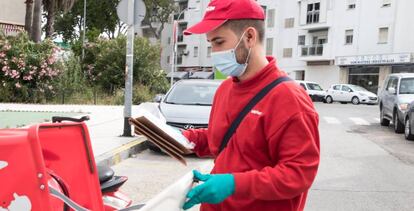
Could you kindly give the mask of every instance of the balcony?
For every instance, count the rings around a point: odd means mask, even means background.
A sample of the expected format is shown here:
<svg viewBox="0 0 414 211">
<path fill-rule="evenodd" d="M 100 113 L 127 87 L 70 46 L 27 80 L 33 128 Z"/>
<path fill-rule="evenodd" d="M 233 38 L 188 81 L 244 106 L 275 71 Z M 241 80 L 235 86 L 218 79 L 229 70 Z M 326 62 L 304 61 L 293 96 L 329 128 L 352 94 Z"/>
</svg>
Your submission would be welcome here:
<svg viewBox="0 0 414 211">
<path fill-rule="evenodd" d="M 326 61 L 335 59 L 330 55 L 330 46 L 332 46 L 328 43 L 324 43 L 326 44 L 309 45 L 305 46 L 299 46 L 299 52 L 300 60 L 307 61 Z"/>
<path fill-rule="evenodd" d="M 181 35 L 178 35 L 177 38 L 177 42 L 180 43 L 184 41 L 184 37 L 181 33 Z"/>
<path fill-rule="evenodd" d="M 326 1 L 321 0 L 321 2 L 320 3 L 302 4 L 301 7 L 300 18 L 299 24 L 301 29 L 304 30 L 314 31 L 326 29 L 330 28 L 332 24 L 331 23 L 333 19 L 332 10 L 328 9 L 326 5 L 327 5 Z"/>
<path fill-rule="evenodd" d="M 312 45 L 310 46 L 302 46 L 301 49 L 301 56 L 322 56 L 323 54 L 323 49 L 324 49 L 323 45 Z"/>
<path fill-rule="evenodd" d="M 186 12 L 182 13 L 180 17 L 178 17 L 179 15 L 179 13 L 175 14 L 174 16 L 174 20 L 183 20 L 185 17 L 185 13 Z"/>
<path fill-rule="evenodd" d="M 177 63 L 175 64 L 180 65 L 183 63 L 183 57 L 182 56 L 178 56 L 177 59 L 176 63 L 177 61 Z"/>
</svg>

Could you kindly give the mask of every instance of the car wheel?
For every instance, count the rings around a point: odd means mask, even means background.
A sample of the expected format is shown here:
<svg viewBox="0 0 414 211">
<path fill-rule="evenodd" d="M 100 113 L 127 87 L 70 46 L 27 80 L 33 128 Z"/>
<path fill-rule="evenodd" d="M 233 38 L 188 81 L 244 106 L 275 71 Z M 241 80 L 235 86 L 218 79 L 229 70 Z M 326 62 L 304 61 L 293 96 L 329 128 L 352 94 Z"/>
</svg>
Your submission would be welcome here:
<svg viewBox="0 0 414 211">
<path fill-rule="evenodd" d="M 359 98 L 355 96 L 354 96 L 351 101 L 353 103 L 351 104 L 358 105 L 360 103 Z"/>
<path fill-rule="evenodd" d="M 395 133 L 403 133 L 404 131 L 404 127 L 403 123 L 400 122 L 398 117 L 398 113 L 395 111 L 393 116 L 393 120 L 394 128 Z"/>
<path fill-rule="evenodd" d="M 414 136 L 411 132 L 411 127 L 410 120 L 408 117 L 405 122 L 405 129 L 404 134 L 406 139 L 409 140 L 414 140 Z"/>
<path fill-rule="evenodd" d="M 333 100 L 331 96 L 327 96 L 326 99 L 326 103 L 330 104 L 333 103 Z"/>
<path fill-rule="evenodd" d="M 390 122 L 388 119 L 384 118 L 384 112 L 382 107 L 380 107 L 380 124 L 383 126 L 389 126 Z"/>
</svg>

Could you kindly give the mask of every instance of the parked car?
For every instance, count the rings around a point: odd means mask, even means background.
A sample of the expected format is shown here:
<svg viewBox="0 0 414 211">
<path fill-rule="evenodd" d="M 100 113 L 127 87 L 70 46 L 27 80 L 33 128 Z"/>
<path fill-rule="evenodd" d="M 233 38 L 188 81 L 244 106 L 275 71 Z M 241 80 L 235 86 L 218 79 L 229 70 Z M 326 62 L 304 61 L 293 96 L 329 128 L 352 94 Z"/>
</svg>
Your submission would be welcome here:
<svg viewBox="0 0 414 211">
<path fill-rule="evenodd" d="M 170 89 L 165 96 L 157 95 L 154 100 L 159 103 L 159 109 L 167 121 L 167 124 L 178 129 L 207 128 L 212 104 L 215 93 L 222 81 L 220 80 L 196 79 L 191 79 L 187 80 L 181 80 L 175 83 Z M 156 146 L 150 144 L 150 149 L 157 151 L 159 151 Z"/>
<path fill-rule="evenodd" d="M 318 84 L 314 82 L 298 80 L 296 80 L 297 83 L 303 88 L 304 88 L 312 100 L 312 101 L 323 102 L 325 101 L 326 93 L 319 84 Z"/>
<path fill-rule="evenodd" d="M 349 84 L 334 84 L 327 90 L 326 97 L 326 102 L 329 103 L 337 102 L 344 103 L 344 104 L 350 102 L 356 105 L 361 103 L 362 104 L 376 104 L 378 103 L 378 99 L 377 95 L 371 92 L 360 86 Z"/>
<path fill-rule="evenodd" d="M 394 131 L 397 133 L 403 133 L 405 128 L 404 127 L 405 120 L 407 111 L 409 107 L 409 103 L 414 100 L 414 73 L 400 73 L 396 74 L 392 74 L 388 75 L 384 82 L 381 90 L 379 95 L 380 121 L 381 126 L 388 126 L 392 120 L 394 127 Z"/>
<path fill-rule="evenodd" d="M 404 134 L 406 139 L 409 140 L 414 140 L 414 101 L 412 101 L 408 106 L 405 118 L 404 125 Z"/>
</svg>

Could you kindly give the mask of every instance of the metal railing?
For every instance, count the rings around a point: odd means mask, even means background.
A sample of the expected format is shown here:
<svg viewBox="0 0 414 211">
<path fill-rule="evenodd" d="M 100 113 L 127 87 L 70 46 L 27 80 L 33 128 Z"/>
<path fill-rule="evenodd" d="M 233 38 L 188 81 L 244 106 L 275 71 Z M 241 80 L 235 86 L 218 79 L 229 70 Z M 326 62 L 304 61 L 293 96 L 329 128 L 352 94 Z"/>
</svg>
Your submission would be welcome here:
<svg viewBox="0 0 414 211">
<path fill-rule="evenodd" d="M 301 46 L 301 56 L 322 56 L 323 54 L 323 50 L 324 48 L 323 44 L 318 44 L 320 45 L 313 45 L 305 46 Z"/>
</svg>

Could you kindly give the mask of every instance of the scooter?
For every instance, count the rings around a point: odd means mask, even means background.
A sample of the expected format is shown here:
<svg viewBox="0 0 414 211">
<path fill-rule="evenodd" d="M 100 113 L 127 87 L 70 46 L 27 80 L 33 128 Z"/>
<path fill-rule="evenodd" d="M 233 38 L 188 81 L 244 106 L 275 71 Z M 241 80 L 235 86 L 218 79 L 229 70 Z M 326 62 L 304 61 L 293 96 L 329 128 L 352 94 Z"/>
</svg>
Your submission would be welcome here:
<svg viewBox="0 0 414 211">
<path fill-rule="evenodd" d="M 0 211 L 9 210 L 43 210 L 47 211 L 64 210 L 73 210 L 77 211 L 90 210 L 105 211 L 122 210 L 122 211 L 138 209 L 144 205 L 132 205 L 132 200 L 118 189 L 129 179 L 124 176 L 116 176 L 111 168 L 103 166 L 96 166 L 91 146 L 89 135 L 85 122 L 90 117 L 83 117 L 79 119 L 64 117 L 53 117 L 52 122 L 35 125 L 28 128 L 14 129 L 0 129 L 0 186 L 2 190 L 0 194 Z"/>
</svg>

